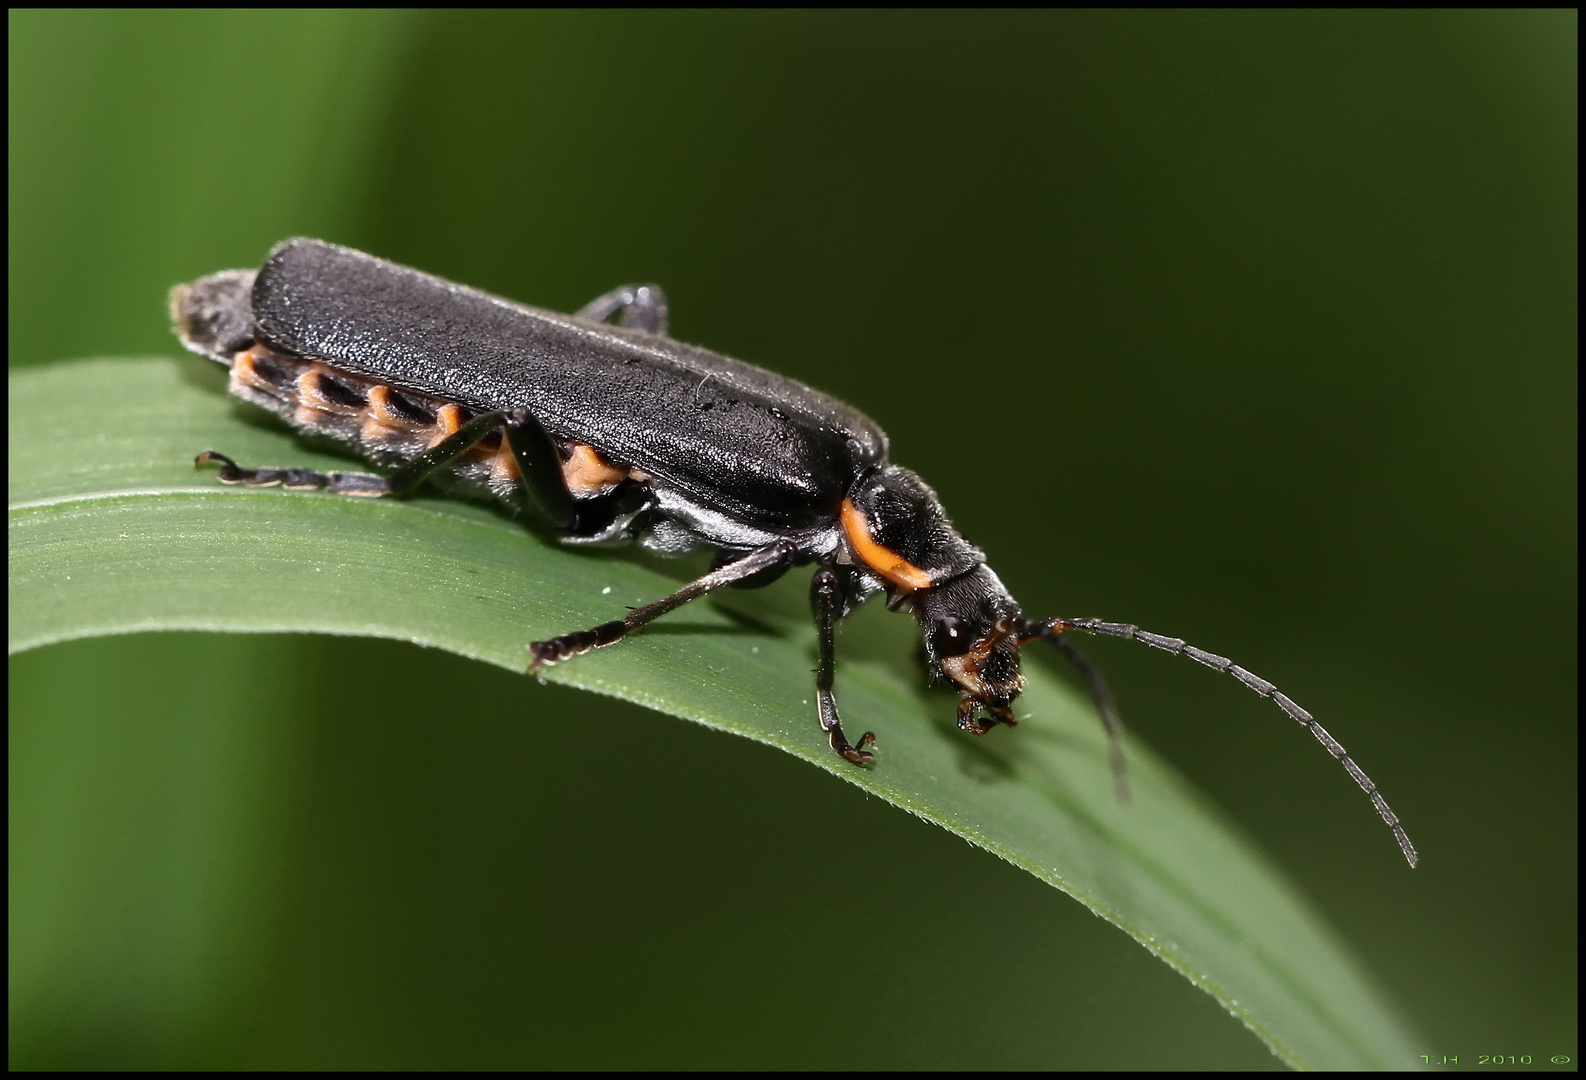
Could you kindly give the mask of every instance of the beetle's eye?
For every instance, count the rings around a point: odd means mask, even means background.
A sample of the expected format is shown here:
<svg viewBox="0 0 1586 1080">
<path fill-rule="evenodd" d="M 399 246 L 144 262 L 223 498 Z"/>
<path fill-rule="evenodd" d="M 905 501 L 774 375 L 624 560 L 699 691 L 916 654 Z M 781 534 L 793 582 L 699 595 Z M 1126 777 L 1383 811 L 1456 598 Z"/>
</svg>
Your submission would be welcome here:
<svg viewBox="0 0 1586 1080">
<path fill-rule="evenodd" d="M 967 652 L 972 644 L 966 622 L 955 616 L 948 615 L 942 618 L 932 629 L 931 638 L 932 651 L 936 657 L 956 656 Z"/>
</svg>

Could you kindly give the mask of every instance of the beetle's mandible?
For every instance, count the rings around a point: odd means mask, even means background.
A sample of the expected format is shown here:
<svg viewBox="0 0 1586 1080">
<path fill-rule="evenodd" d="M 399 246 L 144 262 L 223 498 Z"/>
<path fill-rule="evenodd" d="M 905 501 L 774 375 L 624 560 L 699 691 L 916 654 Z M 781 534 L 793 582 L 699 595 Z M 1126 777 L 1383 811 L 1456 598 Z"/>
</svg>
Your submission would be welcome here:
<svg viewBox="0 0 1586 1080">
<path fill-rule="evenodd" d="M 527 645 L 531 672 L 616 642 L 652 620 L 717 588 L 765 584 L 795 565 L 815 564 L 810 600 L 818 633 L 817 716 L 834 752 L 858 766 L 872 762 L 873 734 L 848 741 L 834 698 L 834 625 L 870 594 L 884 590 L 889 608 L 916 617 L 931 673 L 958 692 L 957 725 L 977 735 L 1015 720 L 1011 706 L 1022 690 L 1020 647 L 1034 640 L 1051 641 L 1085 676 L 1110 739 L 1120 795 L 1123 779 L 1119 716 L 1104 682 L 1063 634 L 1068 630 L 1133 639 L 1231 675 L 1309 730 L 1364 789 L 1413 867 L 1417 852 L 1376 786 L 1323 727 L 1274 686 L 1222 657 L 1130 625 L 1090 619 L 1027 618 L 977 548 L 958 534 L 933 491 L 915 473 L 887 461 L 887 437 L 867 415 L 797 382 L 668 337 L 666 299 L 657 286 L 620 287 L 569 316 L 518 304 L 344 247 L 308 238 L 277 244 L 260 270 L 224 271 L 172 290 L 172 310 L 183 345 L 230 368 L 230 392 L 280 415 L 299 430 L 347 442 L 388 474 L 243 467 L 209 449 L 197 461 L 219 464 L 222 483 L 316 489 L 356 496 L 402 496 L 431 476 L 478 488 L 542 517 L 568 542 L 631 540 L 668 554 L 703 547 L 718 553 L 711 572 L 618 620 Z"/>
</svg>

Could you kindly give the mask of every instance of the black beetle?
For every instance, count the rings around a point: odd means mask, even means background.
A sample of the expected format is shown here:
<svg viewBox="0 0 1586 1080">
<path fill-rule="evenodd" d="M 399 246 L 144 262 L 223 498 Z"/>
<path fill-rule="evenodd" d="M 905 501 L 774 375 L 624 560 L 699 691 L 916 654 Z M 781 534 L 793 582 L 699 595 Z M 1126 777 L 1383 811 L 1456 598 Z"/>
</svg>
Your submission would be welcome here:
<svg viewBox="0 0 1586 1080">
<path fill-rule="evenodd" d="M 670 610 L 720 587 L 763 585 L 795 565 L 816 563 L 811 596 L 819 640 L 817 715 L 834 751 L 856 765 L 872 762 L 870 732 L 851 745 L 843 732 L 833 692 L 834 625 L 869 594 L 885 589 L 889 608 L 914 614 L 922 632 L 929 669 L 959 692 L 958 725 L 977 735 L 1015 720 L 1010 706 L 1023 689 L 1019 648 L 1035 638 L 1052 641 L 1084 674 L 1108 732 L 1121 795 L 1122 767 L 1117 711 L 1101 677 L 1061 634 L 1068 629 L 1133 639 L 1230 674 L 1310 730 L 1367 793 L 1413 867 L 1418 855 L 1377 788 L 1325 729 L 1274 686 L 1227 660 L 1175 639 L 1096 619 L 1028 619 L 978 551 L 956 532 L 934 492 L 914 473 L 887 461 L 887 436 L 854 408 L 786 378 L 669 338 L 665 295 L 655 286 L 620 287 L 569 316 L 521 305 L 347 248 L 311 239 L 292 239 L 275 247 L 260 270 L 223 271 L 172 291 L 172 310 L 183 345 L 229 367 L 231 393 L 279 414 L 303 431 L 349 443 L 391 474 L 242 467 L 209 449 L 197 461 L 219 463 L 222 483 L 326 490 L 356 496 L 404 495 L 431 475 L 488 491 L 515 507 L 529 506 L 571 543 L 632 539 L 661 552 L 714 548 L 717 562 L 707 575 L 617 621 L 528 645 L 531 672 L 616 641 Z"/>
</svg>

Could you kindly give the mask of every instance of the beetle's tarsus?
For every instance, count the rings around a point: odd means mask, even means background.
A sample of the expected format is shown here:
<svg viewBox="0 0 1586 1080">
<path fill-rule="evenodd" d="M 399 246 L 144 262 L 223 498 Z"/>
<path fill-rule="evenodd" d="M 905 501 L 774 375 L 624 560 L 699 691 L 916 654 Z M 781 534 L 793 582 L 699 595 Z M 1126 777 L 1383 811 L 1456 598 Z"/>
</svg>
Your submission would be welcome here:
<svg viewBox="0 0 1586 1080">
<path fill-rule="evenodd" d="M 967 699 L 959 703 L 957 709 L 956 722 L 958 728 L 971 734 L 978 736 L 984 735 L 989 728 L 980 722 L 976 714 L 976 702 Z"/>
<path fill-rule="evenodd" d="M 1009 707 L 988 705 L 973 698 L 962 699 L 957 708 L 957 727 L 976 736 L 981 736 L 1000 724 L 1015 728 L 1018 722 Z M 978 714 L 984 711 L 984 720 Z"/>
<path fill-rule="evenodd" d="M 547 657 L 544 652 L 547 642 L 534 642 L 525 647 L 530 656 L 530 661 L 528 673 L 533 676 L 540 677 L 545 668 L 554 665 L 557 661 L 553 658 Z"/>
<path fill-rule="evenodd" d="M 386 479 L 376 474 L 338 471 L 324 472 L 300 468 L 242 468 L 228 456 L 206 449 L 195 458 L 195 467 L 217 462 L 220 466 L 216 477 L 223 484 L 256 487 L 282 486 L 289 490 L 325 490 L 332 493 L 366 497 L 379 497 L 393 493 Z"/>
<path fill-rule="evenodd" d="M 292 468 L 244 468 L 228 457 L 211 450 L 205 450 L 195 458 L 195 466 L 219 462 L 217 478 L 222 484 L 256 487 L 284 486 L 296 490 L 311 490 L 324 487 L 327 479 L 324 475 L 311 470 Z"/>
<path fill-rule="evenodd" d="M 866 765 L 873 763 L 874 755 L 867 752 L 867 748 L 874 745 L 876 736 L 871 732 L 867 732 L 860 738 L 857 746 L 850 745 L 839 724 L 832 727 L 829 732 L 829 737 L 832 748 L 837 754 L 853 764 Z"/>
<path fill-rule="evenodd" d="M 590 629 L 563 635 L 544 641 L 531 643 L 526 647 L 531 657 L 530 674 L 537 674 L 543 668 L 572 658 L 597 648 L 612 644 L 621 639 L 632 628 L 625 620 L 615 620 Z"/>
<path fill-rule="evenodd" d="M 241 469 L 232 458 L 211 450 L 207 449 L 196 456 L 194 463 L 196 467 L 212 463 L 219 463 L 218 478 L 222 483 L 234 484 L 246 482 L 245 470 Z"/>
<path fill-rule="evenodd" d="M 859 739 L 857 745 L 850 744 L 842 728 L 834 697 L 829 689 L 821 688 L 817 690 L 817 706 L 819 722 L 828 735 L 829 742 L 833 751 L 849 762 L 860 765 L 873 763 L 874 756 L 866 750 L 875 743 L 874 733 L 867 731 Z"/>
</svg>

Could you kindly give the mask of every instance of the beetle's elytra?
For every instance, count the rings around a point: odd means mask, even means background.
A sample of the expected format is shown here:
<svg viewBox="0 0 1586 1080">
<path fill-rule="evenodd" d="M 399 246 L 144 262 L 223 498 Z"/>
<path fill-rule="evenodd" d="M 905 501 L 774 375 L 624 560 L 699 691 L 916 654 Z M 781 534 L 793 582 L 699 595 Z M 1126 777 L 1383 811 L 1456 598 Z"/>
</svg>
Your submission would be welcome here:
<svg viewBox="0 0 1586 1080">
<path fill-rule="evenodd" d="M 207 449 L 197 460 L 219 463 L 222 483 L 328 490 L 354 496 L 401 496 L 432 475 L 479 488 L 546 519 L 569 543 L 631 539 L 663 553 L 712 548 L 718 556 L 709 574 L 623 618 L 527 646 L 531 672 L 619 640 L 657 617 L 719 587 L 763 585 L 795 565 L 815 564 L 811 596 L 818 637 L 817 716 L 834 752 L 856 765 L 872 762 L 872 733 L 849 743 L 833 695 L 835 624 L 868 595 L 884 590 L 888 608 L 913 614 L 922 633 L 930 672 L 958 691 L 957 725 L 977 735 L 1015 721 L 1011 705 L 1023 689 L 1019 650 L 1034 639 L 1050 640 L 1084 673 L 1108 732 L 1122 792 L 1122 759 L 1116 710 L 1099 675 L 1062 634 L 1069 630 L 1134 639 L 1230 674 L 1310 730 L 1367 793 L 1413 867 L 1418 857 L 1398 819 L 1368 777 L 1312 716 L 1268 683 L 1224 658 L 1133 626 L 1090 619 L 1027 618 L 977 549 L 957 533 L 935 494 L 915 473 L 887 461 L 887 438 L 875 422 L 850 406 L 775 374 L 669 338 L 665 297 L 657 286 L 620 287 L 569 316 L 517 304 L 343 247 L 307 238 L 278 244 L 259 270 L 224 271 L 173 290 L 172 309 L 183 345 L 230 368 L 230 392 L 280 415 L 297 429 L 346 442 L 390 474 L 243 467 Z"/>
</svg>

